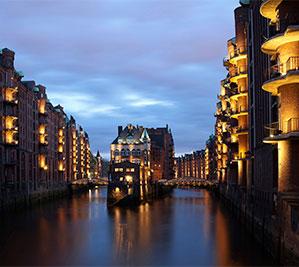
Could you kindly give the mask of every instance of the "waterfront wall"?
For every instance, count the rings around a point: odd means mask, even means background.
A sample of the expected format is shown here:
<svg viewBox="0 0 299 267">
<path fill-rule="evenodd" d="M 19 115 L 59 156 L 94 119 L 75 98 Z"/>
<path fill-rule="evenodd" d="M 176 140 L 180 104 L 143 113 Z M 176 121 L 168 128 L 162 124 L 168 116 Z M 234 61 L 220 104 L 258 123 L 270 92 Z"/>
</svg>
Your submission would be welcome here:
<svg viewBox="0 0 299 267">
<path fill-rule="evenodd" d="M 278 196 L 277 205 L 276 209 L 274 209 L 272 214 L 268 214 L 266 210 L 262 211 L 257 209 L 258 203 L 252 197 L 251 199 L 246 195 L 244 191 L 237 187 L 227 191 L 227 186 L 223 184 L 219 184 L 218 188 L 216 189 L 224 205 L 230 210 L 233 215 L 237 217 L 244 226 L 263 246 L 266 251 L 273 256 L 273 258 L 282 264 L 287 265 L 298 265 L 299 261 L 298 238 L 294 233 L 294 227 L 297 227 L 298 221 L 298 217 L 292 213 L 292 207 L 290 201 L 294 197 L 282 196 Z"/>
</svg>

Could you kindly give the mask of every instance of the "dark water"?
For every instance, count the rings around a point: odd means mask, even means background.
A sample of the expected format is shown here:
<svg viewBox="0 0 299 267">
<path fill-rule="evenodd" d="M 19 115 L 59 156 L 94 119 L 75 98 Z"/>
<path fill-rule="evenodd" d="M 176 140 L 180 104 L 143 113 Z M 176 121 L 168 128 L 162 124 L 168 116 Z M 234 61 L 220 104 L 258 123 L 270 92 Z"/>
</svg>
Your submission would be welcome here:
<svg viewBox="0 0 299 267">
<path fill-rule="evenodd" d="M 0 260 L 0 265 L 128 265 L 132 266 L 139 265 L 169 266 L 180 265 L 203 265 L 207 266 L 228 265 L 240 266 L 249 265 L 274 265 L 270 258 L 263 254 L 263 250 L 248 234 L 208 192 L 203 190 L 188 190 L 178 189 L 173 192 L 172 196 L 139 206 L 133 209 L 116 208 L 108 212 L 106 206 L 106 189 L 96 189 L 80 196 L 57 201 L 37 207 L 30 211 L 26 211 L 11 216 L 1 217 L 0 241 L 1 239 Z"/>
</svg>

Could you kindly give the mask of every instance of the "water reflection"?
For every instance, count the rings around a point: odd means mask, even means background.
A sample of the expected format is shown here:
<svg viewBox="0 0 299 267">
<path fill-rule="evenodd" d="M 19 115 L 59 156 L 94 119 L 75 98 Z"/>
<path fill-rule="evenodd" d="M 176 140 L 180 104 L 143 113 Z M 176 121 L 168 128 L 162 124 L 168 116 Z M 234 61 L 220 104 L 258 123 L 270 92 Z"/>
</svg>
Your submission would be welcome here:
<svg viewBox="0 0 299 267">
<path fill-rule="evenodd" d="M 209 265 L 269 265 L 274 264 L 269 257 L 263 255 L 261 248 L 239 227 L 239 223 L 232 218 L 207 191 L 195 190 L 175 190 L 171 196 L 152 202 L 146 203 L 132 209 L 116 208 L 108 210 L 106 206 L 106 189 L 100 188 L 70 199 L 58 201 L 37 207 L 30 211 L 14 214 L 1 218 L 0 225 L 0 265 L 144 265 L 172 265 Z"/>
</svg>

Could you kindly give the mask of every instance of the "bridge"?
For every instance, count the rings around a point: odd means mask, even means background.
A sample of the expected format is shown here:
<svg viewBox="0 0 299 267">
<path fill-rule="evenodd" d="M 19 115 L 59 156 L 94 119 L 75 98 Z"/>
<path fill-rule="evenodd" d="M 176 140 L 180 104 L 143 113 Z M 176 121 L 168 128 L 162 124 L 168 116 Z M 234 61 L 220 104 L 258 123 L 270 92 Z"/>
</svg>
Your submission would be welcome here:
<svg viewBox="0 0 299 267">
<path fill-rule="evenodd" d="M 214 187 L 218 185 L 218 181 L 216 180 L 208 180 L 200 178 L 187 177 L 183 178 L 178 178 L 169 180 L 163 179 L 165 180 L 160 180 L 157 182 L 166 186 L 177 187 L 191 187 L 206 188 L 210 188 Z M 71 184 L 73 188 L 93 187 L 100 186 L 107 186 L 108 184 L 108 178 L 104 177 L 105 178 L 95 179 L 82 179 L 73 181 Z"/>
<path fill-rule="evenodd" d="M 73 181 L 71 184 L 75 186 L 92 186 L 90 187 L 99 186 L 104 186 L 108 185 L 108 178 L 104 177 L 103 178 L 97 179 L 81 179 Z"/>
<path fill-rule="evenodd" d="M 218 182 L 217 180 L 208 180 L 200 178 L 186 177 L 184 178 L 178 178 L 170 180 L 161 180 L 158 182 L 162 183 L 167 186 L 182 187 L 191 187 L 210 188 L 216 186 L 217 186 Z"/>
</svg>

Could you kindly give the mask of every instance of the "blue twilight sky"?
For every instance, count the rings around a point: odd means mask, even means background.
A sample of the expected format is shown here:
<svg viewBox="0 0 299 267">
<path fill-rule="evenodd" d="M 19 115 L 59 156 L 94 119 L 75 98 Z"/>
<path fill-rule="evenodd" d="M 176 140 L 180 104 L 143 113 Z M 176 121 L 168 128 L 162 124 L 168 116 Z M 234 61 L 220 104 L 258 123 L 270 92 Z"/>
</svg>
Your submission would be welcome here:
<svg viewBox="0 0 299 267">
<path fill-rule="evenodd" d="M 27 80 L 33 79 L 47 87 L 49 99 L 55 104 L 61 103 L 68 114 L 72 113 L 89 134 L 93 153 L 98 149 L 108 158 L 109 145 L 116 136 L 117 126 L 130 123 L 153 127 L 169 125 L 172 130 L 177 154 L 186 153 L 203 147 L 207 138 L 213 131 L 216 96 L 219 91 L 220 80 L 227 74 L 222 66 L 222 60 L 226 53 L 226 41 L 234 35 L 233 9 L 238 5 L 239 0 L 1 0 L 0 17 L 0 47 L 8 47 L 16 52 L 16 68 L 23 71 Z"/>
</svg>

